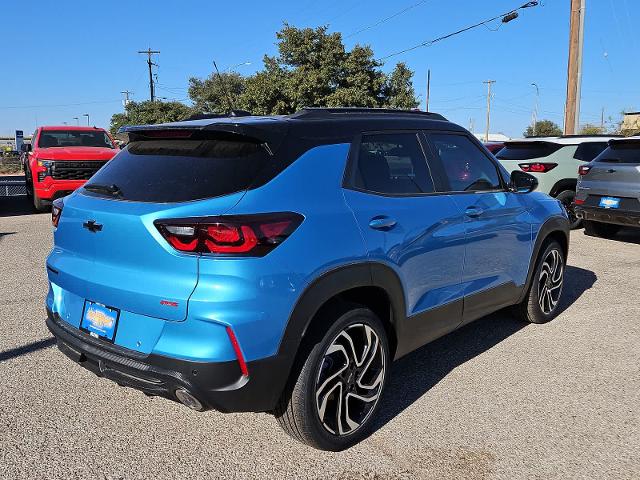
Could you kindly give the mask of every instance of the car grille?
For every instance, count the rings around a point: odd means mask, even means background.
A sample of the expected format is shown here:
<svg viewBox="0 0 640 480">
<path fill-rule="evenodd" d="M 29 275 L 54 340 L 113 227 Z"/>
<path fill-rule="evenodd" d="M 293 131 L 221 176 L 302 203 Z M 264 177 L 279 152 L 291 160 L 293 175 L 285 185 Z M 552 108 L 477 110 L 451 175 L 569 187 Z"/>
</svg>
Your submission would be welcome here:
<svg viewBox="0 0 640 480">
<path fill-rule="evenodd" d="M 55 180 L 87 180 L 97 172 L 107 161 L 55 161 L 51 170 L 51 177 Z"/>
</svg>

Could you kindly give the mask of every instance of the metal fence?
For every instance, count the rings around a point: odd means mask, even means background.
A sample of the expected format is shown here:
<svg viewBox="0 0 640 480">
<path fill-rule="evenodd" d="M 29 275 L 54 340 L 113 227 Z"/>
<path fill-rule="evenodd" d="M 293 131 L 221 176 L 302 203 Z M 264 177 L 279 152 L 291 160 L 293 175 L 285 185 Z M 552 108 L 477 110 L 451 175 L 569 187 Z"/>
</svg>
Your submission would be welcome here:
<svg viewBox="0 0 640 480">
<path fill-rule="evenodd" d="M 9 196 L 9 197 L 26 195 L 26 189 L 24 180 L 16 180 L 12 179 L 8 180 L 5 180 L 0 177 L 0 197 Z"/>
</svg>

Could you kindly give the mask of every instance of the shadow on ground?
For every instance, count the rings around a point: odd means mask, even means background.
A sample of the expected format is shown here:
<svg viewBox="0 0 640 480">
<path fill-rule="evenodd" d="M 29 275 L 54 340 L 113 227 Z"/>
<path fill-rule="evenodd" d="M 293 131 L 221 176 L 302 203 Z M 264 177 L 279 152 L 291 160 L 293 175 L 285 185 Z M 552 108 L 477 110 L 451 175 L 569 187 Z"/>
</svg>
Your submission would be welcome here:
<svg viewBox="0 0 640 480">
<path fill-rule="evenodd" d="M 31 353 L 44 349 L 51 347 L 56 344 L 56 340 L 53 338 L 47 338 L 49 339 L 42 340 L 21 346 L 13 349 L 7 350 L 0 352 L 0 362 Z"/>
<path fill-rule="evenodd" d="M 527 325 L 512 316 L 509 309 L 504 309 L 465 326 L 411 353 L 394 363 L 389 381 L 375 423 L 375 430 L 381 428 L 420 398 L 454 369 L 495 346 Z M 564 311 L 596 283 L 597 277 L 594 272 L 569 265 L 565 272 L 565 281 L 563 295 L 560 306 L 560 312 Z"/>
<path fill-rule="evenodd" d="M 16 216 L 36 214 L 32 204 L 29 200 L 27 196 L 17 196 L 13 197 L 0 197 L 0 217 Z"/>
</svg>

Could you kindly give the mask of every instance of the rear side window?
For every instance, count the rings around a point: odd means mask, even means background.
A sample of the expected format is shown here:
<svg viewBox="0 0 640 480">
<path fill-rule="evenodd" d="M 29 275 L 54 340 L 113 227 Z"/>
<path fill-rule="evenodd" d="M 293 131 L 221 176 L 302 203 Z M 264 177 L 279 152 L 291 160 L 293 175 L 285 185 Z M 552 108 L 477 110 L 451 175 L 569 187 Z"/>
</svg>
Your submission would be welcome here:
<svg viewBox="0 0 640 480">
<path fill-rule="evenodd" d="M 548 156 L 560 149 L 562 145 L 549 142 L 510 142 L 505 145 L 505 147 L 496 154 L 496 158 L 503 160 L 527 160 L 543 158 Z"/>
<path fill-rule="evenodd" d="M 587 142 L 579 145 L 573 157 L 575 159 L 587 162 L 591 161 L 595 158 L 607 148 L 607 142 Z"/>
<path fill-rule="evenodd" d="M 501 184 L 496 165 L 468 138 L 463 135 L 431 133 L 429 137 L 440 159 L 450 187 L 450 191 L 456 192 L 471 191 L 483 191 L 501 189 Z"/>
<path fill-rule="evenodd" d="M 640 164 L 640 142 L 626 142 L 624 143 L 620 142 L 606 148 L 595 160 L 596 162 L 617 163 L 636 164 Z"/>
<path fill-rule="evenodd" d="M 132 142 L 92 177 L 86 186 L 85 192 L 90 195 L 105 195 L 124 200 L 148 202 L 180 202 L 221 196 L 248 189 L 261 170 L 272 160 L 262 145 L 254 142 L 223 139 L 152 139 Z M 115 195 L 101 192 L 96 186 L 105 186 L 116 191 Z"/>
<path fill-rule="evenodd" d="M 412 133 L 395 133 L 393 134 L 385 134 L 363 135 L 358 151 L 354 186 L 359 189 L 378 193 L 393 194 L 409 194 L 430 193 L 434 191 L 434 185 L 421 147 L 416 134 Z"/>
</svg>

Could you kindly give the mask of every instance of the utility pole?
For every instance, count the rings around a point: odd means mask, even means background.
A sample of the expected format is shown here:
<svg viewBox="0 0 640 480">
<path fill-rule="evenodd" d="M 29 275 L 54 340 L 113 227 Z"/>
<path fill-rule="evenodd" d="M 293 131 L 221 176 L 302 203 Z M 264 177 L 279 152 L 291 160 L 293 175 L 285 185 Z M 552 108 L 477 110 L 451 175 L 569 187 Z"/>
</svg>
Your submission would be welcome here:
<svg viewBox="0 0 640 480">
<path fill-rule="evenodd" d="M 605 120 L 604 122 L 605 113 L 605 109 L 606 108 L 602 107 L 601 112 L 601 123 L 600 125 L 601 133 L 604 133 L 604 128 Z"/>
<path fill-rule="evenodd" d="M 531 83 L 531 85 L 535 87 L 536 91 L 536 95 L 532 117 L 532 132 L 533 136 L 536 136 L 537 132 L 537 118 L 539 99 L 539 88 L 537 84 L 535 83 Z"/>
<path fill-rule="evenodd" d="M 155 92 L 153 76 L 152 70 L 152 66 L 158 66 L 152 62 L 152 54 L 160 54 L 160 51 L 154 51 L 149 48 L 145 51 L 138 51 L 139 54 L 144 54 L 148 56 L 147 60 L 149 76 L 150 98 L 151 102 L 155 100 Z"/>
<path fill-rule="evenodd" d="M 425 111 L 429 113 L 430 93 L 430 92 L 431 72 L 429 68 L 428 70 L 427 81 L 426 101 L 426 106 Z"/>
<path fill-rule="evenodd" d="M 483 83 L 487 84 L 488 91 L 487 92 L 487 110 L 486 121 L 485 142 L 489 142 L 490 120 L 491 97 L 491 85 L 497 82 L 494 80 L 488 80 L 483 82 Z"/>
<path fill-rule="evenodd" d="M 127 90 L 119 92 L 124 95 L 123 106 L 126 108 L 130 101 L 130 95 L 135 93 Z"/>
<path fill-rule="evenodd" d="M 569 50 L 567 84 L 567 93 L 565 113 L 564 135 L 575 134 L 579 129 L 580 104 L 582 73 L 582 57 L 584 37 L 584 20 L 585 16 L 586 0 L 571 0 Z"/>
</svg>

